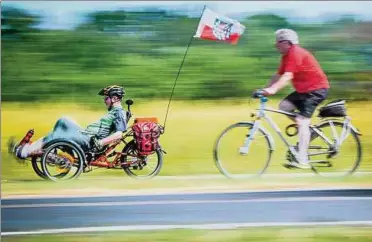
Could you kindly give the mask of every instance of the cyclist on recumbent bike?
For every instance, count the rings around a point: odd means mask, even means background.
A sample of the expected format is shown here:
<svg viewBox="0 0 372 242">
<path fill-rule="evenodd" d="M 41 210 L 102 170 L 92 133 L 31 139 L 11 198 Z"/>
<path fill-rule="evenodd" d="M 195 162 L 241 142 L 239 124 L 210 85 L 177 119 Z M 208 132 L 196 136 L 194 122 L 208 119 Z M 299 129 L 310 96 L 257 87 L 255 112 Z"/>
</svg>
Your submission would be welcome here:
<svg viewBox="0 0 372 242">
<path fill-rule="evenodd" d="M 67 117 L 62 117 L 56 122 L 52 131 L 47 135 L 33 142 L 30 140 L 33 134 L 33 130 L 29 131 L 23 139 L 19 142 L 15 141 L 14 137 L 11 137 L 8 143 L 8 149 L 11 154 L 15 155 L 16 158 L 23 160 L 35 155 L 41 154 L 43 146 L 50 141 L 62 138 L 73 141 L 86 151 L 91 149 L 100 150 L 105 146 L 121 139 L 122 137 L 122 133 L 127 130 L 127 122 L 130 117 L 130 113 L 124 110 L 121 104 L 122 99 L 125 95 L 125 91 L 123 87 L 115 85 L 110 85 L 100 90 L 98 94 L 104 97 L 104 102 L 108 111 L 105 115 L 95 122 L 88 125 L 85 129 L 80 126 L 73 120 Z"/>
</svg>

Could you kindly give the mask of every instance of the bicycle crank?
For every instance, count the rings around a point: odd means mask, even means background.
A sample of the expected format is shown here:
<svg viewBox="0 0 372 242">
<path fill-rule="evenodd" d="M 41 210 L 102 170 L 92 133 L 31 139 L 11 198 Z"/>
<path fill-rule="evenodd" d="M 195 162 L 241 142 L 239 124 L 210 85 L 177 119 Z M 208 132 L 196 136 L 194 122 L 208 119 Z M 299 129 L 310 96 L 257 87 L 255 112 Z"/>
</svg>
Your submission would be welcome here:
<svg viewBox="0 0 372 242">
<path fill-rule="evenodd" d="M 332 167 L 332 163 L 326 160 L 310 160 L 309 162 L 313 165 L 314 165 L 318 167 Z"/>
</svg>

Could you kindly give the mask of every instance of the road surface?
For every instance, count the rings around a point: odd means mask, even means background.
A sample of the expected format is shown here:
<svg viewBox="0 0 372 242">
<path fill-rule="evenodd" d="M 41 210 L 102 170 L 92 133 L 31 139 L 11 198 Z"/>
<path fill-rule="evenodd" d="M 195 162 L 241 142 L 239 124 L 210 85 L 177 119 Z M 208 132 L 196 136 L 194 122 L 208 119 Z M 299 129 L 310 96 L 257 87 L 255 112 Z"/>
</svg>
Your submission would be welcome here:
<svg viewBox="0 0 372 242">
<path fill-rule="evenodd" d="M 83 197 L 16 199 L 2 199 L 1 218 L 2 235 L 63 232 L 96 231 L 140 229 L 204 227 L 206 225 L 213 225 L 217 228 L 226 225 L 245 226 L 253 225 L 260 226 L 280 224 L 294 225 L 299 224 L 367 224 L 372 225 L 372 189 L 341 189 L 337 190 L 317 190 L 250 192 L 194 194 L 150 195 L 99 197 Z"/>
</svg>

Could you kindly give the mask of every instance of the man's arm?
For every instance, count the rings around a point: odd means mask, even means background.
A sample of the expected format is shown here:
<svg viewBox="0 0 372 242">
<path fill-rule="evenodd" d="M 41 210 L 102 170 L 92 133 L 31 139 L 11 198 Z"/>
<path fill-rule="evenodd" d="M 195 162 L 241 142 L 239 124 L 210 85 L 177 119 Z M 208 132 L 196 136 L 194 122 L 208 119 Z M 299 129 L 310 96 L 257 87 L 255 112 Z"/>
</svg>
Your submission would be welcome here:
<svg viewBox="0 0 372 242">
<path fill-rule="evenodd" d="M 115 133 L 114 133 L 109 136 L 98 141 L 98 147 L 102 147 L 113 142 L 120 140 L 122 137 L 122 133 L 126 131 L 127 130 L 126 115 L 124 112 L 120 111 L 114 114 L 114 117 L 113 124 L 115 128 Z"/>
<path fill-rule="evenodd" d="M 271 95 L 273 95 L 274 94 L 287 85 L 288 85 L 290 80 L 293 79 L 293 73 L 291 72 L 285 72 L 284 74 L 280 76 L 280 77 L 277 81 L 273 83 L 268 87 L 263 89 L 266 92 Z"/>
<path fill-rule="evenodd" d="M 99 141 L 99 145 L 104 146 L 113 142 L 116 141 L 120 140 L 122 137 L 122 131 L 118 131 L 109 136 L 100 140 Z"/>
<path fill-rule="evenodd" d="M 276 73 L 276 74 L 273 75 L 269 83 L 265 88 L 267 88 L 271 86 L 275 83 L 280 79 L 281 75 Z"/>
</svg>

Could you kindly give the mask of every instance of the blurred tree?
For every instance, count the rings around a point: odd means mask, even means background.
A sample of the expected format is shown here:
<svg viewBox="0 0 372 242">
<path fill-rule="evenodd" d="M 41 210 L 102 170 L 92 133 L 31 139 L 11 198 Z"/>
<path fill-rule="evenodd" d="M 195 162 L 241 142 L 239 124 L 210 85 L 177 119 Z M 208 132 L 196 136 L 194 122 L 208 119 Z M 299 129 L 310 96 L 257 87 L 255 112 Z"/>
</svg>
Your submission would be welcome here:
<svg viewBox="0 0 372 242">
<path fill-rule="evenodd" d="M 248 17 L 247 17 L 245 21 L 250 25 L 253 25 L 265 27 L 274 29 L 287 28 L 291 25 L 289 23 L 286 19 L 286 18 L 273 14 L 258 14 Z"/>
<path fill-rule="evenodd" d="M 40 23 L 40 16 L 28 13 L 27 11 L 20 9 L 6 6 L 1 9 L 1 19 L 2 23 L 1 30 L 2 37 L 7 37 L 10 35 L 19 35 L 31 32 L 35 29 L 36 25 Z"/>
<path fill-rule="evenodd" d="M 116 33 L 121 31 L 124 27 L 126 23 L 126 12 L 122 10 L 119 10 L 115 11 L 99 11 L 88 14 L 87 19 L 87 21 L 85 25 L 90 26 L 95 29 L 102 32 L 107 32 Z"/>
<path fill-rule="evenodd" d="M 38 16 L 30 15 L 22 10 L 9 10 L 2 8 L 2 32 L 7 31 L 15 36 L 22 36 L 17 41 L 9 40 L 2 41 L 2 101 L 36 101 L 47 98 L 54 100 L 67 97 L 85 102 L 96 102 L 96 89 L 113 83 L 125 85 L 132 98 L 168 98 L 188 43 L 194 33 L 199 19 L 173 12 L 169 12 L 153 8 L 137 11 L 100 11 L 89 14 L 85 22 L 73 30 L 40 30 L 35 34 L 36 25 L 40 20 Z M 269 76 L 276 70 L 280 57 L 274 46 L 275 41 L 274 30 L 278 28 L 291 27 L 285 18 L 270 14 L 261 14 L 244 19 L 242 23 L 248 27 L 236 46 L 211 41 L 193 40 L 183 67 L 175 93 L 175 98 L 219 99 L 225 97 L 246 97 L 253 89 L 265 84 Z M 302 44 L 313 51 L 330 78 L 335 95 L 347 95 L 358 98 L 371 96 L 365 87 L 370 81 L 371 60 L 370 23 L 358 22 L 350 24 L 338 22 L 333 24 L 297 24 L 293 27 L 299 32 Z M 351 88 L 342 88 L 346 85 Z"/>
<path fill-rule="evenodd" d="M 342 25 L 354 24 L 358 22 L 357 20 L 357 16 L 356 15 L 346 14 L 348 15 L 343 15 L 336 19 L 331 21 L 325 22 L 325 24 Z"/>
<path fill-rule="evenodd" d="M 108 11 L 98 11 L 90 13 L 86 16 L 86 20 L 84 24 L 78 26 L 78 28 L 92 28 L 99 31 L 107 33 L 115 33 L 131 35 L 143 35 L 145 32 L 154 31 L 154 26 L 160 23 L 163 18 L 166 18 L 167 14 L 165 10 L 152 9 L 148 9 L 144 11 L 126 11 L 122 10 Z"/>
</svg>

